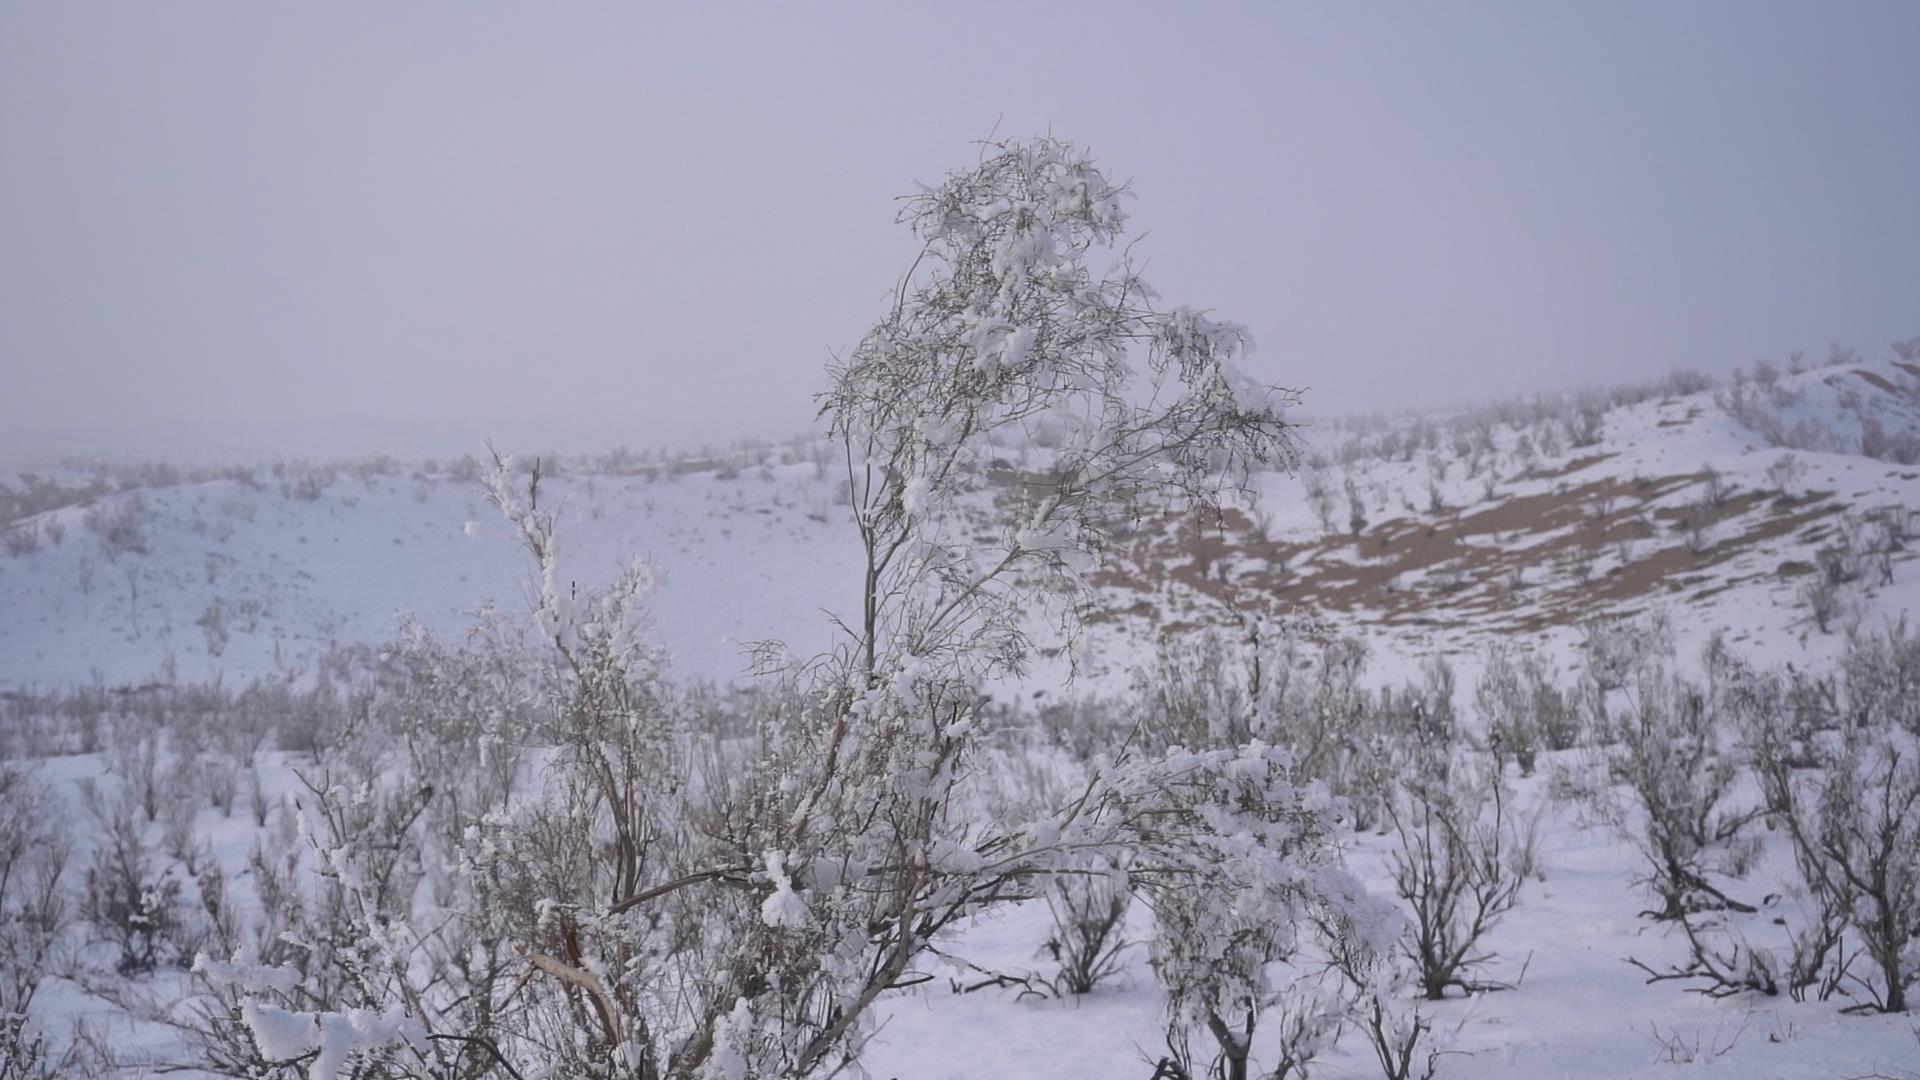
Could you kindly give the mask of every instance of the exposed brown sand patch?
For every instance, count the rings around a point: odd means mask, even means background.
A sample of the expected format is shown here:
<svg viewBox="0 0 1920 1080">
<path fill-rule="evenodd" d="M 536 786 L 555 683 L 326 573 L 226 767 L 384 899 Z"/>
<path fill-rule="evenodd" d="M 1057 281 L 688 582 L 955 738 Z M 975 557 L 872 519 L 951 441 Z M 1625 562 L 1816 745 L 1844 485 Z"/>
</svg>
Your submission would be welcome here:
<svg viewBox="0 0 1920 1080">
<path fill-rule="evenodd" d="M 1759 491 L 1740 492 L 1715 505 L 1652 506 L 1654 502 L 1705 480 L 1704 473 L 1633 479 L 1613 477 L 1427 519 L 1399 517 L 1380 522 L 1356 536 L 1337 535 L 1306 542 L 1270 541 L 1247 515 L 1232 508 L 1206 523 L 1188 519 L 1138 533 L 1093 575 L 1093 584 L 1138 598 L 1096 617 L 1096 621 L 1138 620 L 1159 633 L 1227 619 L 1234 604 L 1274 615 L 1297 610 L 1357 616 L 1385 626 L 1442 628 L 1471 622 L 1497 631 L 1527 634 L 1684 593 L 1701 600 L 1770 574 L 1766 571 L 1729 578 L 1726 564 L 1776 539 L 1831 533 L 1827 520 L 1843 508 L 1824 491 L 1784 500 Z M 1695 529 L 1707 540 L 1696 552 L 1688 541 Z M 1590 570 L 1603 557 L 1614 565 L 1598 575 Z M 1782 562 L 1780 576 L 1802 572 Z"/>
<path fill-rule="evenodd" d="M 1860 378 L 1884 392 L 1898 397 L 1901 391 L 1893 384 L 1877 373 L 1865 370 L 1853 372 Z"/>
</svg>

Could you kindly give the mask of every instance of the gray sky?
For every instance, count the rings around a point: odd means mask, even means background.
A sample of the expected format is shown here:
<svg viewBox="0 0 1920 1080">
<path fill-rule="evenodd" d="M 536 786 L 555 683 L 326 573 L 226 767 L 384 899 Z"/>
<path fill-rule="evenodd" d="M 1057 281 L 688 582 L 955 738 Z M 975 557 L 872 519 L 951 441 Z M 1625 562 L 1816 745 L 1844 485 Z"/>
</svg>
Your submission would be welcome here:
<svg viewBox="0 0 1920 1080">
<path fill-rule="evenodd" d="M 1713 369 L 1842 340 L 1875 355 L 1920 325 L 1920 4 L 1289 5 L 959 4 L 847 6 L 64 4 L 0 1 L 0 425 L 13 441 L 211 440 L 305 453 L 300 433 L 335 429 L 391 446 L 678 444 L 802 428 L 828 352 L 856 341 L 912 250 L 892 199 L 970 159 L 972 139 L 1049 131 L 1091 146 L 1114 174 L 1133 177 L 1151 276 L 1166 295 L 1251 324 L 1259 373 L 1310 390 L 1316 412 L 1395 408 L 1652 375 L 1681 364 Z"/>
</svg>

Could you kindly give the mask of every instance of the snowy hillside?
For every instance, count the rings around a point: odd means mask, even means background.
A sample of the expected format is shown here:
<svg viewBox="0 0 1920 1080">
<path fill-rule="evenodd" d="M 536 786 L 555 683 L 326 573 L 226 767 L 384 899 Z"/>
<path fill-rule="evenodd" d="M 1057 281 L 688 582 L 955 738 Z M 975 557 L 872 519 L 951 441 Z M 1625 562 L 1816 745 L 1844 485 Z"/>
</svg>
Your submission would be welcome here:
<svg viewBox="0 0 1920 1080">
<path fill-rule="evenodd" d="M 1823 552 L 1920 504 L 1920 366 L 1894 360 L 1823 367 L 1739 388 L 1656 395 L 1603 413 L 1579 446 L 1555 408 L 1578 421 L 1592 399 L 1402 421 L 1369 436 L 1343 426 L 1308 427 L 1309 463 L 1298 475 L 1259 475 L 1257 500 L 1216 520 L 1150 520 L 1092 576 L 1107 596 L 1082 660 L 1090 689 L 1120 687 L 1154 643 L 1198 626 L 1233 623 L 1232 605 L 1361 633 L 1398 655 L 1470 654 L 1492 634 L 1563 644 L 1585 619 L 1678 609 L 1688 649 L 1718 630 L 1769 661 L 1831 651 L 1801 595 Z M 249 470 L 237 477 L 141 486 L 9 523 L 18 553 L 0 562 L 0 687 L 137 684 L 163 675 L 189 681 L 309 671 L 328 648 L 386 641 L 404 612 L 451 632 L 481 603 L 523 607 L 527 561 L 467 468 L 382 462 Z M 805 446 L 755 449 L 726 464 L 694 459 L 644 468 L 621 458 L 568 460 L 552 483 L 563 510 L 564 570 L 583 583 L 603 581 L 634 554 L 650 559 L 662 577 L 652 613 L 681 673 L 725 681 L 746 671 L 743 643 L 778 637 L 805 653 L 830 643 L 824 614 L 852 603 L 859 580 L 843 483 Z M 1846 590 L 1844 621 L 1898 614 L 1914 604 L 1912 573 Z M 1863 428 L 1883 456 L 1862 454 Z"/>
<path fill-rule="evenodd" d="M 1321 707 L 1341 640 L 1361 643 L 1368 658 L 1327 730 L 1346 740 L 1383 739 L 1379 759 L 1333 756 L 1326 781 L 1357 808 L 1343 850 L 1367 888 L 1391 899 L 1407 835 L 1390 824 L 1430 717 L 1458 715 L 1461 760 L 1492 760 L 1513 821 L 1529 820 L 1536 840 L 1511 906 L 1474 947 L 1473 991 L 1424 1002 L 1404 983 L 1378 1015 L 1421 1032 L 1420 1060 L 1443 1077 L 1920 1076 L 1920 1038 L 1909 1016 L 1855 1014 L 1887 990 L 1850 936 L 1855 963 L 1825 984 L 1728 984 L 1700 974 L 1688 934 L 1708 935 L 1729 968 L 1782 963 L 1822 910 L 1803 880 L 1764 776 L 1731 728 L 1700 734 L 1701 823 L 1732 824 L 1673 902 L 1736 898 L 1661 920 L 1631 782 L 1631 729 L 1608 727 L 1658 681 L 1605 683 L 1595 666 L 1610 647 L 1738 714 L 1726 671 L 1812 673 L 1817 681 L 1767 683 L 1786 698 L 1813 685 L 1893 728 L 1920 680 L 1873 697 L 1851 673 L 1871 667 L 1878 640 L 1920 679 L 1920 652 L 1903 621 L 1920 607 L 1920 365 L 1851 359 L 1806 371 L 1763 370 L 1718 388 L 1689 375 L 1656 387 L 1514 402 L 1447 415 L 1315 423 L 1299 470 L 1256 475 L 1257 494 L 1214 517 L 1148 516 L 1123 533 L 1089 575 L 1101 601 L 1075 651 L 1036 621 L 1039 664 L 1021 687 L 997 686 L 1012 805 L 1066 798 L 1139 710 L 1165 709 L 1206 676 L 1207 642 L 1283 641 L 1292 683 L 1270 691 L 1282 716 Z M 85 902 L 86 922 L 49 943 L 29 1015 L 54 1047 L 89 1046 L 140 1070 L 221 1060 L 182 1010 L 212 1001 L 209 1024 L 240 1030 L 210 986 L 280 978 L 224 963 L 236 939 L 273 944 L 275 901 L 312 857 L 312 800 L 399 760 L 324 746 L 363 738 L 371 706 L 392 692 L 408 752 L 484 773 L 517 707 L 512 678 L 489 674 L 493 705 L 394 690 L 392 658 L 451 657 L 488 604 L 512 613 L 537 603 L 536 568 L 468 465 L 375 463 L 135 476 L 69 464 L 9 484 L 8 552 L 0 555 L 0 748 L 75 828 L 71 860 L 94 891 L 115 866 L 134 884 L 130 897 Z M 677 678 L 749 685 L 747 644 L 776 637 L 804 657 L 837 643 L 831 621 L 858 604 L 861 568 L 844 476 L 809 442 L 702 460 L 611 456 L 550 460 L 544 506 L 558 507 L 560 593 L 583 597 L 643 555 L 661 576 L 645 615 Z M 874 1077 L 1149 1077 L 1169 1050 L 1146 905 L 1125 909 L 1108 975 L 1087 995 L 1061 989 L 1056 908 L 1033 898 L 963 924 L 884 996 L 862 1064 Z M 1015 478 L 1044 469 L 1047 451 L 1009 446 L 968 506 L 978 532 L 1000 527 Z M 1381 1075 L 1365 1033 L 1339 1025 L 1320 1032 L 1312 1076 Z M 407 877 L 427 909 L 445 882 L 424 845 Z M 419 741 L 418 715 L 444 708 L 474 731 Z M 750 705 L 696 742 L 738 738 L 765 717 Z M 1541 695 L 1507 728 L 1499 679 Z M 381 1021 L 369 1012 L 337 1048 L 374 1046 Z M 1256 1063 L 1281 1056 L 1277 1020 L 1255 1039 Z M 403 613 L 450 645 L 401 642 Z M 770 904 L 799 893 L 769 862 Z M 348 805 L 394 814 L 371 783 Z M 287 1059 L 333 1047 L 295 1031 Z M 261 1051 L 273 1057 L 268 1021 L 245 1014 Z M 1710 641 L 1741 659 L 1723 670 L 1706 658 Z M 503 774 L 537 776 L 539 750 Z M 688 708 L 734 709 L 719 690 Z M 1546 728 L 1580 714 L 1564 740 Z"/>
</svg>

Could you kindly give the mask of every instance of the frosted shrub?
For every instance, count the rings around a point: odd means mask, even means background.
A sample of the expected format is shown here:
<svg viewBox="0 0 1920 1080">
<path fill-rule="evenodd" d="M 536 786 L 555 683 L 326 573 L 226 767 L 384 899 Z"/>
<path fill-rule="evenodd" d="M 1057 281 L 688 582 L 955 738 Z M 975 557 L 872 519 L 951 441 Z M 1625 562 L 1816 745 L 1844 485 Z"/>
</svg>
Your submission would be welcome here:
<svg viewBox="0 0 1920 1080">
<path fill-rule="evenodd" d="M 52 799 L 47 788 L 20 769 L 0 764 L 0 1076 L 10 1080 L 38 1080 L 72 1074 L 73 1053 L 60 1051 L 49 1037 L 34 1006 L 41 987 L 49 975 L 69 915 L 61 886 L 68 850 L 55 831 Z"/>
<path fill-rule="evenodd" d="M 1838 693 L 1830 688 L 1816 696 L 1847 722 L 1837 730 L 1825 730 L 1795 716 L 1790 699 L 1781 694 L 1755 695 L 1743 724 L 1772 820 L 1785 828 L 1804 890 L 1816 914 L 1794 938 L 1791 987 L 1797 997 L 1811 986 L 1823 997 L 1860 992 L 1873 1010 L 1896 1013 L 1910 1007 L 1909 991 L 1920 975 L 1920 813 L 1920 741 L 1880 695 L 1898 676 L 1900 662 L 1885 647 L 1901 635 L 1898 629 L 1879 641 L 1856 639 L 1845 660 L 1846 676 Z M 1842 931 L 1850 931 L 1862 945 L 1872 975 L 1853 972 Z"/>
<path fill-rule="evenodd" d="M 1599 619 L 1584 623 L 1578 649 L 1584 663 L 1584 679 L 1589 685 L 1591 704 L 1604 707 L 1606 697 L 1626 686 L 1639 669 L 1662 658 L 1672 647 L 1671 625 L 1663 613 L 1639 620 Z"/>
<path fill-rule="evenodd" d="M 1500 642 L 1489 647 L 1474 696 L 1486 734 L 1488 749 L 1497 759 L 1514 758 L 1524 776 L 1533 774 L 1541 750 L 1565 751 L 1580 742 L 1583 718 L 1575 696 L 1561 689 L 1548 660 L 1532 652 L 1517 654 Z"/>
<path fill-rule="evenodd" d="M 1799 485 L 1806 472 L 1804 464 L 1793 453 L 1783 453 L 1768 466 L 1766 475 L 1777 496 L 1784 499 L 1792 496 L 1793 492 Z"/>
<path fill-rule="evenodd" d="M 1050 878 L 1041 889 L 1055 929 L 1043 948 L 1060 967 L 1052 985 L 1070 994 L 1085 994 L 1120 973 L 1122 956 L 1127 944 L 1123 935 L 1133 896 L 1125 865 L 1111 862 L 1088 867 L 1081 873 L 1063 873 Z"/>
<path fill-rule="evenodd" d="M 1397 784 L 1403 764 L 1452 738 L 1452 672 L 1442 662 L 1424 667 L 1422 685 L 1372 695 L 1360 684 L 1369 658 L 1364 640 L 1344 636 L 1317 646 L 1302 643 L 1291 631 L 1272 632 L 1250 625 L 1241 635 L 1207 634 L 1165 647 L 1135 684 L 1142 714 L 1136 734 L 1148 748 L 1238 746 L 1256 738 L 1285 747 L 1295 756 L 1301 775 L 1320 780 L 1345 801 L 1356 827 L 1366 831 L 1382 824 L 1385 801 Z"/>
<path fill-rule="evenodd" d="M 1468 976 L 1495 957 L 1484 949 L 1483 939 L 1517 903 L 1519 890 L 1535 860 L 1538 839 L 1533 824 L 1519 822 L 1508 803 L 1512 797 L 1496 770 L 1458 762 L 1443 775 L 1412 776 L 1404 788 L 1404 795 L 1387 803 L 1394 841 L 1387 858 L 1396 890 L 1412 914 L 1402 946 L 1426 998 L 1440 1001 L 1451 986 L 1470 995 L 1481 990 L 1503 988 L 1503 984 L 1472 980 Z"/>
<path fill-rule="evenodd" d="M 143 554 L 147 552 L 145 530 L 152 514 L 144 498 L 136 493 L 96 503 L 83 513 L 82 522 L 91 531 L 95 533 L 102 553 L 110 560 L 115 560 L 124 554 Z"/>
<path fill-rule="evenodd" d="M 1236 757 L 1241 764 L 1225 797 L 1206 791 L 1194 808 L 1241 805 L 1259 815 L 1230 845 L 1255 863 L 1275 866 L 1268 849 L 1299 850 L 1302 840 L 1319 837 L 1319 868 L 1306 870 L 1311 887 L 1248 888 L 1227 865 L 1149 882 L 1157 926 L 1150 950 L 1155 973 L 1168 999 L 1171 1045 L 1186 1045 L 1195 1031 L 1212 1035 L 1226 1080 L 1244 1080 L 1250 1073 L 1254 1038 L 1268 1012 L 1278 1009 L 1284 1014 L 1293 984 L 1274 981 L 1274 964 L 1336 954 L 1379 956 L 1390 950 L 1400 924 L 1390 907 L 1366 897 L 1359 884 L 1341 868 L 1329 842 L 1341 827 L 1341 806 L 1309 788 L 1304 806 L 1289 779 L 1291 758 L 1256 744 Z M 1174 794 L 1177 805 L 1193 797 L 1183 790 Z M 1277 819 L 1272 809 L 1295 804 Z"/>
<path fill-rule="evenodd" d="M 13 525 L 4 529 L 4 547 L 9 556 L 19 558 L 34 554 L 41 548 L 42 530 L 39 523 L 30 521 Z"/>
<path fill-rule="evenodd" d="M 150 972 L 160 965 L 183 961 L 177 939 L 180 924 L 180 883 L 146 839 L 146 827 L 134 803 L 126 797 L 108 798 L 92 803 L 101 834 L 85 878 L 81 914 L 91 925 L 97 937 L 115 946 L 117 972 L 124 975 Z"/>
<path fill-rule="evenodd" d="M 1487 744 L 1497 769 L 1509 756 L 1516 762 L 1522 775 L 1531 775 L 1535 769 L 1541 738 L 1534 716 L 1533 702 L 1510 650 L 1504 644 L 1496 643 L 1488 648 L 1481 676 L 1475 688 L 1475 702 L 1486 731 Z"/>
<path fill-rule="evenodd" d="M 1627 693 L 1629 709 L 1602 717 L 1596 732 L 1610 788 L 1589 792 L 1588 804 L 1598 818 L 1639 851 L 1648 867 L 1645 879 L 1661 905 L 1648 915 L 1673 920 L 1707 907 L 1753 910 L 1714 886 L 1709 875 L 1738 870 L 1747 859 L 1732 843 L 1756 811 L 1732 810 L 1724 804 L 1740 765 L 1729 728 L 1719 717 L 1720 696 L 1650 663 L 1639 671 Z"/>
<path fill-rule="evenodd" d="M 1911 629 L 1904 616 L 1879 631 L 1857 633 L 1850 638 L 1842 665 L 1849 718 L 1855 725 L 1898 727 L 1920 738 L 1920 633 Z"/>
</svg>

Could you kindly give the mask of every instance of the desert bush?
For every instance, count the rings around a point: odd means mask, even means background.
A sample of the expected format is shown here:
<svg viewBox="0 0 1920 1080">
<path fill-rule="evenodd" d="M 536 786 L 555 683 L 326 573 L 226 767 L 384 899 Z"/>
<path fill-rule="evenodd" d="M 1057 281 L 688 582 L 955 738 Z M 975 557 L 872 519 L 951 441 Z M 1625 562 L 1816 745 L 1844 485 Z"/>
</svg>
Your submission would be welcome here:
<svg viewBox="0 0 1920 1080">
<path fill-rule="evenodd" d="M 1920 981 L 1920 869 L 1920 755 L 1905 733 L 1853 732 L 1823 758 L 1818 776 L 1785 777 L 1783 799 L 1788 808 L 1785 817 L 1807 889 L 1843 913 L 1875 969 L 1874 978 L 1847 977 L 1877 1012 L 1902 1012 L 1908 1008 L 1908 989 Z"/>
<path fill-rule="evenodd" d="M 1853 727 L 1894 727 L 1920 737 L 1920 633 L 1911 629 L 1904 615 L 1878 631 L 1856 633 L 1850 637 L 1841 665 L 1848 720 Z"/>
<path fill-rule="evenodd" d="M 1509 758 L 1515 761 L 1523 775 L 1531 775 L 1535 769 L 1541 738 L 1534 712 L 1534 702 L 1510 649 L 1497 641 L 1488 647 L 1481 676 L 1475 687 L 1475 702 L 1486 733 L 1487 746 L 1497 768 Z"/>
<path fill-rule="evenodd" d="M 1594 619 L 1583 624 L 1577 650 L 1583 661 L 1583 677 L 1587 685 L 1589 704 L 1604 704 L 1609 696 L 1625 688 L 1638 671 L 1670 651 L 1672 642 L 1671 623 L 1663 612 L 1641 619 Z"/>
<path fill-rule="evenodd" d="M 147 554 L 146 530 L 152 514 L 144 497 L 136 493 L 94 503 L 82 515 L 82 523 L 95 534 L 102 554 L 111 561 L 125 554 Z"/>
<path fill-rule="evenodd" d="M 1801 586 L 1796 595 L 1799 603 L 1808 613 L 1808 617 L 1821 633 L 1830 633 L 1834 622 L 1842 613 L 1844 606 L 1839 586 L 1824 574 L 1811 579 Z"/>
<path fill-rule="evenodd" d="M 1595 446 L 1601 441 L 1608 404 L 1606 399 L 1598 395 L 1582 394 L 1567 422 L 1568 441 L 1575 449 Z"/>
<path fill-rule="evenodd" d="M 4 548 L 10 557 L 20 558 L 33 554 L 40 549 L 42 542 L 42 529 L 39 523 L 30 521 L 4 528 Z"/>
<path fill-rule="evenodd" d="M 1792 986 L 1798 996 L 1816 986 L 1821 997 L 1858 990 L 1875 1011 L 1898 1012 L 1908 1008 L 1908 990 L 1920 977 L 1920 741 L 1906 724 L 1904 701 L 1892 698 L 1910 674 L 1910 640 L 1901 623 L 1880 637 L 1857 637 L 1849 643 L 1841 680 L 1796 696 L 1819 703 L 1811 722 L 1775 680 L 1749 696 L 1742 726 L 1772 820 L 1788 835 L 1804 889 L 1817 912 L 1793 943 Z M 1875 973 L 1868 978 L 1855 973 L 1845 952 L 1842 927 L 1856 935 Z"/>
<path fill-rule="evenodd" d="M 24 770 L 0 764 L 0 1080 L 49 1080 L 78 1072 L 75 1051 L 62 1049 L 48 1031 L 45 1016 L 36 1013 L 35 1003 L 43 983 L 54 973 L 56 953 L 69 918 L 65 893 L 61 886 L 69 850 L 56 829 L 57 816 L 51 792 Z"/>
<path fill-rule="evenodd" d="M 196 624 L 202 630 L 208 655 L 216 658 L 222 655 L 231 638 L 231 634 L 224 607 L 216 597 L 204 610 L 196 620 Z"/>
<path fill-rule="evenodd" d="M 1469 994 L 1504 986 L 1468 977 L 1495 957 L 1484 950 L 1484 938 L 1518 902 L 1519 889 L 1536 861 L 1537 835 L 1535 824 L 1519 822 L 1509 804 L 1512 796 L 1498 772 L 1497 758 L 1492 768 L 1457 761 L 1443 774 L 1434 769 L 1408 779 L 1402 796 L 1387 803 L 1394 845 L 1388 849 L 1389 868 L 1398 895 L 1412 913 L 1402 946 L 1426 998 L 1440 1001 L 1450 986 Z"/>
<path fill-rule="evenodd" d="M 1056 990 L 1077 995 L 1090 993 L 1101 983 L 1118 975 L 1122 971 L 1121 960 L 1128 943 L 1124 938 L 1125 920 L 1134 896 L 1124 864 L 1108 863 L 1088 867 L 1084 872 L 1059 874 L 1044 883 L 1041 890 L 1052 919 L 1053 931 L 1042 950 L 1059 966 L 1052 983 Z"/>
<path fill-rule="evenodd" d="M 1770 464 L 1765 472 L 1778 497 L 1789 498 L 1805 474 L 1805 466 L 1794 454 L 1784 453 Z"/>
<path fill-rule="evenodd" d="M 141 810 L 134 798 L 90 791 L 89 805 L 100 835 L 84 882 L 81 913 L 99 938 L 115 947 L 114 969 L 121 975 L 149 973 L 161 965 L 187 961 L 178 948 L 181 884 L 147 840 Z"/>
<path fill-rule="evenodd" d="M 1725 894 L 1709 876 L 1740 871 L 1752 856 L 1733 843 L 1756 810 L 1731 808 L 1726 804 L 1740 765 L 1729 724 L 1721 722 L 1718 687 L 1700 687 L 1654 663 L 1641 666 L 1628 695 L 1630 708 L 1619 714 L 1603 713 L 1595 730 L 1609 788 L 1587 792 L 1586 805 L 1600 820 L 1637 849 L 1647 865 L 1644 878 L 1660 905 L 1646 914 L 1668 921 L 1709 908 L 1749 911 L 1753 908 Z"/>
</svg>

